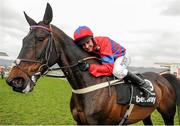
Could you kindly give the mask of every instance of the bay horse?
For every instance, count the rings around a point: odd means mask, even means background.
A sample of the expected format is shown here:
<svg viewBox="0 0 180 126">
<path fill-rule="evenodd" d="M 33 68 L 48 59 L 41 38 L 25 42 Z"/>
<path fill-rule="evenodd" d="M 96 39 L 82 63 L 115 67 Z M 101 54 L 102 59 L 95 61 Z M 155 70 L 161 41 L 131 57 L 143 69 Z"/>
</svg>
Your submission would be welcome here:
<svg viewBox="0 0 180 126">
<path fill-rule="evenodd" d="M 11 86 L 13 90 L 18 92 L 25 93 L 32 91 L 34 86 L 36 82 L 42 75 L 48 71 L 50 67 L 56 63 L 59 65 L 65 75 L 71 86 L 72 90 L 72 95 L 70 105 L 71 112 L 75 121 L 79 124 L 107 124 L 112 125 L 119 124 L 123 118 L 125 113 L 129 106 L 130 105 L 118 104 L 117 101 L 117 94 L 115 85 L 110 87 L 111 95 L 109 95 L 109 87 L 101 87 L 103 88 L 85 92 L 83 89 L 94 86 L 103 82 L 107 82 L 107 77 L 99 77 L 95 78 L 88 72 L 80 71 L 79 67 L 78 62 L 86 59 L 88 63 L 95 63 L 99 64 L 98 59 L 88 58 L 93 56 L 85 52 L 74 43 L 72 38 L 67 35 L 61 30 L 54 25 L 50 24 L 52 20 L 52 10 L 51 5 L 47 4 L 43 20 L 37 23 L 24 12 L 25 17 L 30 26 L 30 30 L 28 34 L 24 38 L 22 47 L 20 52 L 6 80 L 7 84 Z M 151 117 L 151 113 L 156 109 L 159 111 L 166 125 L 174 125 L 174 118 L 176 110 L 176 97 L 179 97 L 176 92 L 179 92 L 172 85 L 180 86 L 180 84 L 173 80 L 172 83 L 159 74 L 151 72 L 147 72 L 142 74 L 144 77 L 151 81 L 154 87 L 157 98 L 154 106 L 150 107 L 146 107 L 140 106 L 135 104 L 134 107 L 125 124 L 132 124 L 142 120 L 145 124 L 152 125 Z M 78 93 L 76 92 L 82 89 L 85 93 Z M 110 81 L 114 77 L 109 77 Z"/>
</svg>

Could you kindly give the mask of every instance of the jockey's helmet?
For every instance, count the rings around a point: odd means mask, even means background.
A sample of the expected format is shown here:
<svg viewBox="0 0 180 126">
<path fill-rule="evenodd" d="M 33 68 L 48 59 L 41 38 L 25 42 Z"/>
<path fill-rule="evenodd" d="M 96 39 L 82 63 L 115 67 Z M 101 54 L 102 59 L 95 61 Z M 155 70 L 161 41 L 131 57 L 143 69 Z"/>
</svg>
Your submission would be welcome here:
<svg viewBox="0 0 180 126">
<path fill-rule="evenodd" d="M 90 28 L 89 28 L 86 26 L 80 26 L 75 30 L 74 35 L 74 42 L 78 45 L 82 45 L 89 41 L 89 40 L 93 38 L 93 33 Z"/>
</svg>

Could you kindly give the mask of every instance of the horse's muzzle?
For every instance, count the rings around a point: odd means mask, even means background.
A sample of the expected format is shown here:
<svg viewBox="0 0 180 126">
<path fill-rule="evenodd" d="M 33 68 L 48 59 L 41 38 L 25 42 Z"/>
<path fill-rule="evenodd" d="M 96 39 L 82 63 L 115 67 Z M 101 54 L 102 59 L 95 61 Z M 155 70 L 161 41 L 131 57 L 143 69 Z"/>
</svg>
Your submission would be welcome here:
<svg viewBox="0 0 180 126">
<path fill-rule="evenodd" d="M 30 80 L 26 80 L 22 77 L 15 77 L 12 79 L 7 79 L 6 81 L 9 86 L 11 86 L 14 91 L 24 93 L 30 92 L 33 88 L 33 87 Z"/>
</svg>

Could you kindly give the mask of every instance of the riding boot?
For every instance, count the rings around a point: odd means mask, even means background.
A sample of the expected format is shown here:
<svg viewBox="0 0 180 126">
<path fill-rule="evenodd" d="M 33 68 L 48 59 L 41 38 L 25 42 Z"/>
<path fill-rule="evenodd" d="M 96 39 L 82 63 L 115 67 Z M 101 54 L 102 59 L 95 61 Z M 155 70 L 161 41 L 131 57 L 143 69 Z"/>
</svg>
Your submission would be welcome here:
<svg viewBox="0 0 180 126">
<path fill-rule="evenodd" d="M 128 72 L 128 73 L 126 77 L 128 77 L 126 78 L 136 83 L 140 88 L 141 89 L 146 100 L 148 99 L 151 93 L 151 87 L 150 83 L 142 79 L 138 76 L 137 75 L 132 73 L 129 71 Z"/>
</svg>

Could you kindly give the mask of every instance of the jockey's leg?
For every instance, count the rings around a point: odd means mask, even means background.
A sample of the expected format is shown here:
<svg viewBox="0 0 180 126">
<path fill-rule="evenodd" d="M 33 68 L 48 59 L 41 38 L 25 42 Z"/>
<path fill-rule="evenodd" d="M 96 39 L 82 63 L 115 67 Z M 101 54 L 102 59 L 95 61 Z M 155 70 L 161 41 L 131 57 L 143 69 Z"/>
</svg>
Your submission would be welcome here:
<svg viewBox="0 0 180 126">
<path fill-rule="evenodd" d="M 113 74 L 115 76 L 120 79 L 123 79 L 126 75 L 127 77 L 128 72 L 127 68 L 129 64 L 129 58 L 125 56 L 120 56 L 122 57 L 117 58 L 114 63 Z"/>
<path fill-rule="evenodd" d="M 126 77 L 126 78 L 130 80 L 136 84 L 140 87 L 140 90 L 141 88 L 146 99 L 148 99 L 150 94 L 151 94 L 151 90 L 152 88 L 149 82 L 142 79 L 140 77 L 133 73 L 129 71 L 128 72 L 128 73 Z"/>
<path fill-rule="evenodd" d="M 125 77 L 133 82 L 138 86 L 140 87 L 140 90 L 141 88 L 146 99 L 148 98 L 151 93 L 151 88 L 152 88 L 149 82 L 146 81 L 142 79 L 138 76 L 135 74 L 134 74 L 127 70 L 127 66 L 129 65 L 129 61 L 128 57 L 124 56 L 117 58 L 114 64 L 113 72 L 114 76 L 115 76 L 120 79 L 123 79 Z"/>
</svg>

